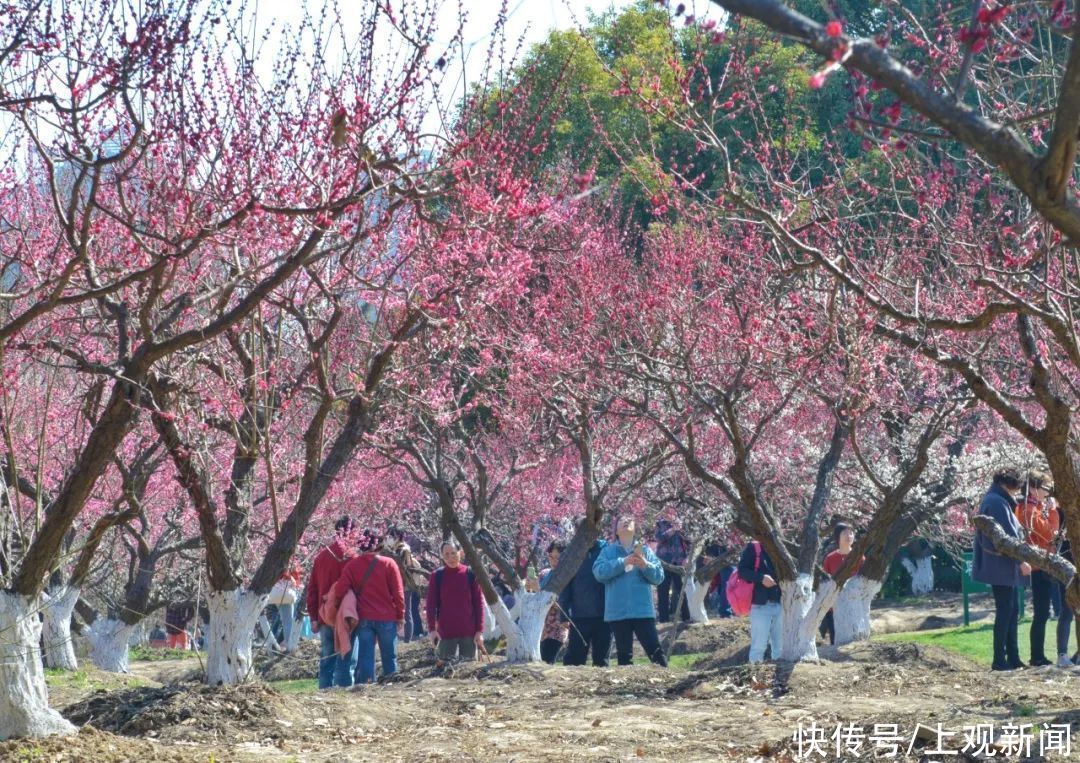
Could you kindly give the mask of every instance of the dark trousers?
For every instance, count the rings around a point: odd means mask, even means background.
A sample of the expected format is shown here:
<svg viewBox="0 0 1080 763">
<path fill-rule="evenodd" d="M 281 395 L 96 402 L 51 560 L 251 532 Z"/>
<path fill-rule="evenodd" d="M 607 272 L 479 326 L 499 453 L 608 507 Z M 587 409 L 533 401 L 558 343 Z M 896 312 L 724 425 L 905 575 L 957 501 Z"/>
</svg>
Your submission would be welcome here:
<svg viewBox="0 0 1080 763">
<path fill-rule="evenodd" d="M 540 643 L 540 652 L 542 661 L 549 664 L 555 664 L 557 655 L 563 643 L 557 639 L 543 639 Z"/>
<path fill-rule="evenodd" d="M 735 571 L 736 567 L 728 565 L 721 570 L 719 574 L 720 579 L 717 591 L 718 595 L 718 615 L 722 618 L 732 617 L 733 613 L 727 598 L 726 588 L 729 578 Z"/>
<path fill-rule="evenodd" d="M 639 618 L 614 621 L 610 623 L 616 646 L 618 665 L 632 665 L 633 647 L 633 640 L 635 635 L 651 661 L 663 667 L 667 667 L 667 661 L 660 643 L 655 618 Z"/>
<path fill-rule="evenodd" d="M 658 587 L 658 618 L 660 622 L 669 622 L 672 618 L 672 611 L 679 599 L 683 584 L 682 576 L 676 573 L 672 573 L 665 570 L 664 579 Z M 681 610 L 681 617 L 683 621 L 688 621 L 690 617 L 687 603 L 684 599 Z"/>
<path fill-rule="evenodd" d="M 1046 627 L 1050 614 L 1050 608 L 1051 590 L 1054 583 L 1051 577 L 1042 570 L 1033 570 L 1030 577 L 1031 583 L 1033 613 L 1030 634 L 1030 659 L 1033 663 L 1046 662 L 1045 651 L 1045 637 Z"/>
<path fill-rule="evenodd" d="M 1069 645 L 1073 621 L 1075 616 L 1073 611 L 1069 606 L 1064 597 L 1064 585 L 1054 580 L 1053 585 L 1059 589 L 1061 596 L 1061 607 L 1056 631 L 1057 651 L 1058 655 L 1066 655 L 1071 656 Z"/>
<path fill-rule="evenodd" d="M 1016 588 L 1012 586 L 992 585 L 995 604 L 995 616 L 993 628 L 993 667 L 999 669 L 1018 665 L 1020 661 L 1018 647 L 1018 608 Z"/>
<path fill-rule="evenodd" d="M 821 636 L 828 639 L 830 645 L 835 645 L 835 624 L 833 610 L 830 610 L 823 619 L 819 629 Z"/>
<path fill-rule="evenodd" d="M 564 659 L 564 665 L 571 666 L 585 665 L 588 653 L 591 647 L 593 665 L 599 667 L 607 667 L 611 641 L 611 631 L 609 625 L 600 617 L 593 618 L 574 618 L 570 625 L 568 644 Z"/>
<path fill-rule="evenodd" d="M 417 638 L 423 634 L 423 621 L 419 609 L 420 596 L 417 592 L 405 589 L 405 620 L 403 641 L 408 642 Z"/>
</svg>

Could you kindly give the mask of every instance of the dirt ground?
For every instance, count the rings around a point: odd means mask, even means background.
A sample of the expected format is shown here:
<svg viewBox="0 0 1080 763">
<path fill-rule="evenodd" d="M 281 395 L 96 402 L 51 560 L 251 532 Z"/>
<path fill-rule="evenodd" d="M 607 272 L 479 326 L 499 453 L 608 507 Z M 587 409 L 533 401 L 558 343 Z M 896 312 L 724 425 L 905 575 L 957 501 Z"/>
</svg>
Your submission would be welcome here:
<svg viewBox="0 0 1080 763">
<path fill-rule="evenodd" d="M 1032 752 L 1038 754 L 1038 730 L 1043 723 L 1067 724 L 1074 733 L 1080 729 L 1076 698 L 1080 683 L 1080 669 L 1044 668 L 998 674 L 938 648 L 906 643 L 872 642 L 822 652 L 829 659 L 819 664 L 748 666 L 744 661 L 749 638 L 745 618 L 694 626 L 682 633 L 673 652 L 708 654 L 691 668 L 665 670 L 650 666 L 601 669 L 538 665 L 460 664 L 447 671 L 436 669 L 428 644 L 400 645 L 400 674 L 386 683 L 345 691 L 288 693 L 260 683 L 222 690 L 179 681 L 199 664 L 136 663 L 136 685 L 115 686 L 76 698 L 67 692 L 51 700 L 83 730 L 71 739 L 0 743 L 1 761 L 275 761 L 417 761 L 752 760 L 789 761 L 798 759 L 796 732 L 802 723 L 806 739 L 812 722 L 830 737 L 838 724 L 855 724 L 869 735 L 877 724 L 898 724 L 903 739 L 894 760 L 980 760 L 966 755 L 924 757 L 919 747 L 934 735 L 921 734 L 911 755 L 905 754 L 918 724 L 957 732 L 975 723 L 1031 723 L 1036 731 Z M 311 645 L 300 656 L 257 661 L 257 671 L 269 681 L 312 677 L 317 656 Z M 942 749 L 963 748 L 962 734 L 943 740 Z M 834 741 L 826 740 L 827 755 L 803 759 L 836 760 Z M 908 617 L 912 623 L 926 619 L 926 605 Z M 1031 760 L 1067 760 L 1062 754 Z"/>
</svg>

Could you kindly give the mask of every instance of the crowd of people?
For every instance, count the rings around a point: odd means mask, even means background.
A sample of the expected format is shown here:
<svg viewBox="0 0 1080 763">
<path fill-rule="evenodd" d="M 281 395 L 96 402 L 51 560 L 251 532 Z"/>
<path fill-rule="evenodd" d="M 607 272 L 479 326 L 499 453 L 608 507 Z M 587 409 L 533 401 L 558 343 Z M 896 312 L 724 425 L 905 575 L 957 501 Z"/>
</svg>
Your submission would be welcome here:
<svg viewBox="0 0 1080 763">
<path fill-rule="evenodd" d="M 1074 616 L 1064 597 L 1063 585 L 1044 570 L 997 552 L 990 538 L 977 531 L 973 551 L 972 579 L 991 587 L 995 605 L 992 670 L 1003 671 L 1055 664 L 1061 668 L 1080 663 L 1076 654 L 1070 655 L 1069 643 Z M 1037 470 L 1022 473 L 1016 469 L 1005 468 L 994 474 L 991 486 L 980 505 L 979 514 L 991 517 L 1007 535 L 1047 552 L 1058 553 L 1072 563 L 1071 549 L 1063 534 L 1063 516 L 1053 497 L 1053 481 L 1046 472 Z M 1018 634 L 1020 607 L 1018 588 L 1028 585 L 1032 596 L 1032 616 L 1029 639 L 1029 658 L 1027 664 L 1021 659 Z M 1045 652 L 1046 630 L 1053 600 L 1060 601 L 1056 632 L 1056 662 L 1049 659 Z"/>
<path fill-rule="evenodd" d="M 318 682 L 320 689 L 375 681 L 377 649 L 384 677 L 397 671 L 397 640 L 430 639 L 438 662 L 475 659 L 488 653 L 484 640 L 486 608 L 480 584 L 455 540 L 447 540 L 439 550 L 439 566 L 419 564 L 420 539 L 392 527 L 384 538 L 369 530 L 359 530 L 350 517 L 342 517 L 335 525 L 335 535 L 314 558 L 303 601 L 297 601 L 302 580 L 299 569 L 290 569 L 270 596 L 272 629 L 281 643 L 289 641 L 296 605 L 304 605 L 321 648 Z M 656 624 L 690 617 L 681 573 L 692 548 L 676 525 L 660 519 L 649 542 L 639 534 L 635 519 L 625 515 L 618 520 L 613 540 L 597 539 L 546 615 L 540 642 L 541 660 L 573 666 L 607 666 L 613 643 L 618 666 L 632 663 L 635 640 L 652 663 L 667 666 Z M 1054 664 L 1064 667 L 1080 662 L 1068 649 L 1073 614 L 1064 601 L 1063 586 L 1045 571 L 997 552 L 991 540 L 979 531 L 974 540 L 972 579 L 991 586 L 994 601 L 993 670 L 1006 670 Z M 1071 560 L 1060 510 L 1053 501 L 1053 483 L 1046 472 L 1004 469 L 996 473 L 978 511 L 994 519 L 1007 535 Z M 780 654 L 783 622 L 779 576 L 767 550 L 756 540 L 746 544 L 736 565 L 724 566 L 714 573 L 706 600 L 719 618 L 733 615 L 726 593 L 729 578 L 734 572 L 747 588 L 751 641 L 748 658 L 752 664 Z M 855 528 L 837 521 L 821 569 L 825 576 L 835 576 L 847 562 L 855 544 Z M 188 649 L 188 624 L 196 612 L 190 604 L 171 605 L 166 614 L 167 645 Z M 567 545 L 556 539 L 546 546 L 546 566 L 537 573 L 530 565 L 524 584 L 527 592 L 541 591 L 555 570 Z M 1018 641 L 1018 590 L 1030 586 L 1033 607 L 1028 663 L 1021 659 Z M 485 572 L 509 610 L 514 607 L 514 593 L 493 567 Z M 1045 639 L 1052 608 L 1057 610 L 1056 662 L 1046 655 Z M 835 644 L 835 618 L 830 610 L 820 624 L 821 639 Z M 701 565 L 726 555 L 723 547 L 709 544 L 698 561 Z M 858 574 L 865 557 L 855 561 L 851 574 Z"/>
<path fill-rule="evenodd" d="M 463 551 L 454 540 L 445 541 L 439 550 L 440 567 L 428 572 L 420 566 L 403 532 L 394 528 L 382 539 L 369 530 L 357 531 L 350 517 L 343 517 L 335 524 L 335 537 L 316 554 L 307 585 L 306 608 L 322 647 L 318 683 L 321 689 L 374 681 L 377 646 L 384 677 L 397 671 L 396 646 L 398 639 L 429 638 L 440 664 L 450 660 L 473 660 L 485 654 L 485 606 L 481 587 L 473 570 L 463 562 Z M 670 618 L 679 605 L 682 577 L 669 571 L 683 564 L 690 549 L 680 531 L 668 522 L 660 522 L 650 543 L 640 536 L 634 518 L 625 515 L 618 521 L 614 540 L 597 539 L 545 618 L 541 640 L 541 659 L 553 665 L 561 656 L 564 665 L 586 665 L 607 666 L 613 642 L 617 665 L 632 663 L 635 639 L 651 662 L 665 667 L 667 662 L 656 624 Z M 557 539 L 546 546 L 547 565 L 537 574 L 531 566 L 524 583 L 527 591 L 540 591 L 558 564 L 566 545 Z M 513 593 L 494 569 L 487 573 L 509 609 L 513 607 Z M 725 568 L 711 587 L 723 617 L 722 584 L 730 570 Z M 683 601 L 682 616 L 690 617 Z"/>
</svg>

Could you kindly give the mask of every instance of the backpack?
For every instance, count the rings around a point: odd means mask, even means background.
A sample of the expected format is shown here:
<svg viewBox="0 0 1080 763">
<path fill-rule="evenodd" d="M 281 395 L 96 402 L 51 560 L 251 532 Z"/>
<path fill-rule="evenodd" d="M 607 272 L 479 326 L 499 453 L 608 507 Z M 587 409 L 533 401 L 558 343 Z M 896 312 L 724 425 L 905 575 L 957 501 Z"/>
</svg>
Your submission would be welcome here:
<svg viewBox="0 0 1080 763">
<path fill-rule="evenodd" d="M 733 613 L 738 616 L 745 616 L 749 614 L 752 604 L 754 588 L 754 583 L 741 579 L 737 569 L 729 576 L 726 586 L 726 593 L 728 602 Z M 755 553 L 754 569 L 756 572 L 760 568 L 762 550 L 760 542 L 752 541 Z"/>
</svg>

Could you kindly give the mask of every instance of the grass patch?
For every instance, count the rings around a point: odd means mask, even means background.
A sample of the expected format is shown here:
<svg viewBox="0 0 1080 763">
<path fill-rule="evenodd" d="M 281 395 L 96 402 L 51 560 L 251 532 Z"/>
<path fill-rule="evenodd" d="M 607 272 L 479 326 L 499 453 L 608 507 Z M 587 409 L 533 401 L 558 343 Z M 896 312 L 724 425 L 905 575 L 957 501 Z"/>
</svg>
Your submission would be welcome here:
<svg viewBox="0 0 1080 763">
<path fill-rule="evenodd" d="M 135 676 L 106 673 L 98 671 L 91 673 L 84 669 L 79 669 L 75 671 L 67 671 L 56 668 L 45 668 L 45 675 L 47 684 L 50 689 L 63 689 L 79 691 L 95 691 L 99 689 L 104 689 L 108 690 L 146 685 L 146 681 Z"/>
<path fill-rule="evenodd" d="M 308 693 L 317 691 L 318 685 L 317 679 L 312 678 L 310 679 L 301 679 L 276 681 L 270 682 L 270 685 L 278 691 L 284 694 Z"/>
<path fill-rule="evenodd" d="M 12 753 L 15 757 L 11 759 L 14 763 L 30 763 L 33 761 L 41 761 L 46 759 L 46 752 L 41 746 L 34 744 L 32 746 L 20 747 Z"/>
<path fill-rule="evenodd" d="M 678 672 L 687 672 L 693 669 L 697 663 L 710 656 L 708 653 L 687 653 L 685 654 L 670 655 L 668 659 L 668 668 L 673 671 Z M 634 664 L 645 665 L 650 664 L 650 660 L 644 655 L 638 655 L 633 659 Z"/>
<path fill-rule="evenodd" d="M 129 659 L 140 661 L 151 661 L 182 660 L 195 657 L 196 653 L 191 651 L 168 648 L 154 648 L 138 645 L 129 648 Z"/>
<path fill-rule="evenodd" d="M 889 634 L 875 636 L 873 640 L 909 642 L 934 645 L 965 656 L 981 664 L 988 666 L 992 664 L 993 656 L 993 623 L 980 624 L 934 630 Z M 1026 656 L 1029 642 L 1030 620 L 1026 619 L 1020 622 L 1018 639 L 1022 656 Z M 1049 628 L 1048 641 L 1053 639 L 1052 629 Z M 1054 652 L 1053 644 L 1049 644 L 1049 651 Z"/>
</svg>

